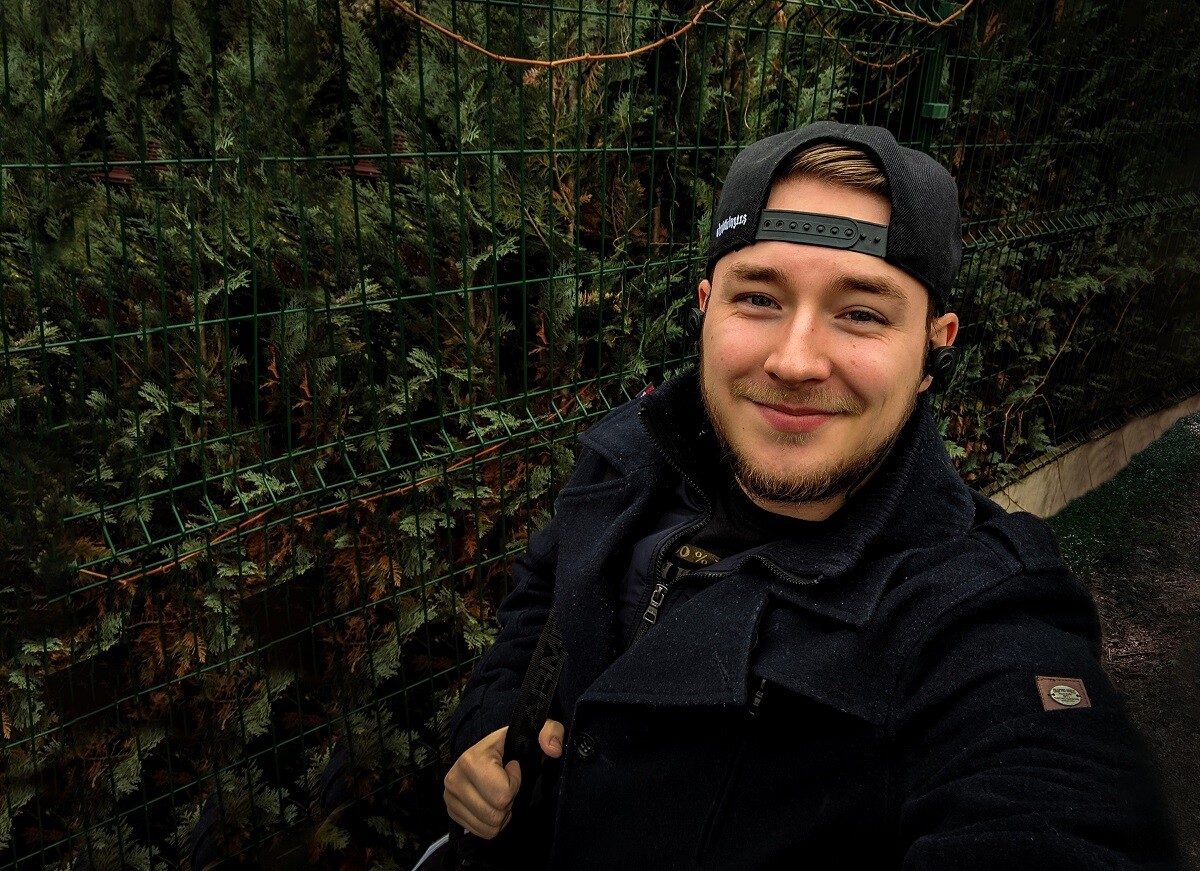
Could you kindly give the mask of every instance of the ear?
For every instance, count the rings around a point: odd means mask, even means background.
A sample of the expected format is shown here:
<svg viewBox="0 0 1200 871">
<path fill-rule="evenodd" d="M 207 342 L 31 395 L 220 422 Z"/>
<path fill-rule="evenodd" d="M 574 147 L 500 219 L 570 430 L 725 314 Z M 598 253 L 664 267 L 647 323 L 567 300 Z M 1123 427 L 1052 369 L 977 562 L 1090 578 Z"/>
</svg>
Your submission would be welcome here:
<svg viewBox="0 0 1200 871">
<path fill-rule="evenodd" d="M 930 342 L 935 347 L 949 347 L 953 345 L 959 329 L 959 320 L 956 313 L 950 312 L 935 319 L 930 334 Z"/>
<path fill-rule="evenodd" d="M 711 294 L 712 288 L 711 283 L 707 278 L 700 281 L 698 287 L 698 306 L 702 312 L 707 310 L 707 302 Z"/>
<path fill-rule="evenodd" d="M 929 332 L 929 341 L 932 348 L 949 347 L 953 345 L 957 335 L 959 324 L 959 320 L 957 314 L 951 312 L 943 315 L 934 320 Z M 932 385 L 933 379 L 931 375 L 925 375 L 919 385 L 918 392 L 924 392 Z"/>
</svg>

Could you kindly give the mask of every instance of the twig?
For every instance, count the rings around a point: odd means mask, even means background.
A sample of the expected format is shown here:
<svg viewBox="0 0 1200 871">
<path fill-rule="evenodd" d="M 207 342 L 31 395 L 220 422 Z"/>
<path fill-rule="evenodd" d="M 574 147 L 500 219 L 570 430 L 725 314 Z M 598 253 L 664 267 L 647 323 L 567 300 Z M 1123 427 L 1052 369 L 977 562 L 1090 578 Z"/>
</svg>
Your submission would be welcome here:
<svg viewBox="0 0 1200 871">
<path fill-rule="evenodd" d="M 872 4 L 887 11 L 896 16 L 922 23 L 934 28 L 938 28 L 948 25 L 966 12 L 973 4 L 975 0 L 969 0 L 961 7 L 953 13 L 940 21 L 934 21 L 924 17 L 892 6 L 882 0 L 869 0 Z"/>
<path fill-rule="evenodd" d="M 1155 655 L 1156 656 L 1161 654 L 1161 651 L 1154 649 L 1143 651 L 1134 651 L 1119 653 L 1107 654 L 1106 658 L 1110 660 L 1142 657 Z"/>
<path fill-rule="evenodd" d="M 595 62 L 630 58 L 653 50 L 682 36 L 695 26 L 707 11 L 716 4 L 716 0 L 711 0 L 700 7 L 685 26 L 651 43 L 626 52 L 597 54 L 587 53 L 571 57 L 552 60 L 513 57 L 498 54 L 465 38 L 461 35 L 421 15 L 399 0 L 388 0 L 394 7 L 447 37 L 468 48 L 499 62 L 538 67 L 551 68 L 581 62 L 591 61 Z"/>
<path fill-rule="evenodd" d="M 1063 341 L 1060 345 L 1043 375 L 1042 379 L 1032 393 L 1019 403 L 1018 409 L 1022 407 L 1045 386 L 1051 371 L 1066 348 L 1082 315 L 1091 302 L 1103 291 L 1103 287 L 1094 293 L 1081 307 L 1077 313 Z"/>
<path fill-rule="evenodd" d="M 896 81 L 893 85 L 869 100 L 855 104 L 849 104 L 845 107 L 847 110 L 866 107 L 884 98 L 898 87 L 911 75 L 911 70 Z"/>
<path fill-rule="evenodd" d="M 891 70 L 910 59 L 921 54 L 921 49 L 914 49 L 895 61 L 886 63 L 869 61 L 859 57 L 844 43 L 839 39 L 837 35 L 830 31 L 819 17 L 815 17 L 816 22 L 827 36 L 834 40 L 846 55 L 854 62 L 874 69 Z"/>
</svg>

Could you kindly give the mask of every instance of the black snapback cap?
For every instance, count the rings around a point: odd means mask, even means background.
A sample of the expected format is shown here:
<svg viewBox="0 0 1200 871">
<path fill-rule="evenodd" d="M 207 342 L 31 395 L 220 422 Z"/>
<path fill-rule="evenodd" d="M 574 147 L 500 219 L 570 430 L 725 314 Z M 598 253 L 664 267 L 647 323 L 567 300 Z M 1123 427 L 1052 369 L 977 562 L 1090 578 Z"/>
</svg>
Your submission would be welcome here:
<svg viewBox="0 0 1200 871">
<path fill-rule="evenodd" d="M 949 293 L 962 259 L 961 219 L 957 186 L 949 172 L 926 153 L 901 146 L 886 128 L 823 121 L 759 140 L 742 150 L 731 165 L 719 198 L 709 242 L 707 270 L 710 277 L 717 261 L 725 254 L 760 240 L 770 239 L 843 248 L 881 257 L 916 278 L 929 290 L 940 312 L 946 312 Z M 841 216 L 764 210 L 772 182 L 793 156 L 810 146 L 828 143 L 850 146 L 865 152 L 878 163 L 890 184 L 891 218 L 887 228 Z"/>
</svg>

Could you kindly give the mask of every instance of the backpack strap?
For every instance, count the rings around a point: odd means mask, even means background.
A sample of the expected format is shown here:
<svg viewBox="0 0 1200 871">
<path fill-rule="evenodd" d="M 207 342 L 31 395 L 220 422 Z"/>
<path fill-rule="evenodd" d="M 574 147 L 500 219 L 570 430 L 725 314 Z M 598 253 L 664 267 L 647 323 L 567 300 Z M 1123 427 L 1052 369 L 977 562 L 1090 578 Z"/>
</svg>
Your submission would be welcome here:
<svg viewBox="0 0 1200 871">
<path fill-rule="evenodd" d="M 514 759 L 520 763 L 523 772 L 533 771 L 542 756 L 538 741 L 538 736 L 548 716 L 566 655 L 561 636 L 556 624 L 556 613 L 551 610 L 540 636 L 525 674 L 506 737 L 503 758 L 505 764 Z M 525 782 L 530 784 L 534 778 L 528 777 Z"/>
<path fill-rule="evenodd" d="M 552 609 L 544 626 L 525 674 L 506 737 L 503 755 L 503 764 L 515 759 L 522 766 L 522 784 L 513 808 L 518 815 L 528 808 L 534 783 L 539 779 L 530 773 L 537 771 L 543 755 L 538 742 L 538 735 L 548 716 L 566 654 Z M 508 843 L 504 835 L 511 832 L 511 824 L 500 837 L 492 841 L 479 838 L 458 827 L 452 830 L 446 843 L 438 842 L 417 867 L 454 871 L 503 871 L 527 867 L 529 863 L 520 857 L 522 845 Z"/>
</svg>

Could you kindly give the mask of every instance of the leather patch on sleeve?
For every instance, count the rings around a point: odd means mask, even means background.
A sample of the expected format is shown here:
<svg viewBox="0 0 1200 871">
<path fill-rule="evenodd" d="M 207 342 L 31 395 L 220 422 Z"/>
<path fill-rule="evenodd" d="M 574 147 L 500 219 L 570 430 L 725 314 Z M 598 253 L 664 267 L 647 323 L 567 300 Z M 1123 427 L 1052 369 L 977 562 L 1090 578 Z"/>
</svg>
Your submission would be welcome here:
<svg viewBox="0 0 1200 871">
<path fill-rule="evenodd" d="M 1075 678 L 1036 676 L 1036 681 L 1042 703 L 1045 710 L 1065 710 L 1092 707 L 1082 680 Z"/>
</svg>

